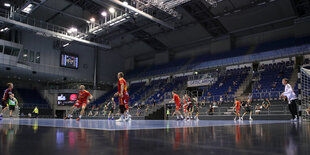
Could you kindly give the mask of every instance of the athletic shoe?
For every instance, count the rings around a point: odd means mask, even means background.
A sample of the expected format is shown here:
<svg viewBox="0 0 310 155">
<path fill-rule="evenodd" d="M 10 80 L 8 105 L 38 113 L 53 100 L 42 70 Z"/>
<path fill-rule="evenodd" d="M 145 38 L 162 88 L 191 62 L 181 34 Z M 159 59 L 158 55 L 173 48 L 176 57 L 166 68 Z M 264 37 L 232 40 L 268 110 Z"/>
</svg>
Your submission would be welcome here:
<svg viewBox="0 0 310 155">
<path fill-rule="evenodd" d="M 253 119 L 251 118 L 248 119 L 251 121 L 253 121 Z"/>
<path fill-rule="evenodd" d="M 65 117 L 64 120 L 69 119 L 71 119 L 69 117 Z"/>
<path fill-rule="evenodd" d="M 80 121 L 80 118 L 79 117 L 75 120 Z"/>
<path fill-rule="evenodd" d="M 114 118 L 111 119 L 114 120 Z"/>
<path fill-rule="evenodd" d="M 131 121 L 131 116 L 132 115 L 128 114 L 126 122 L 127 121 Z"/>
<path fill-rule="evenodd" d="M 243 122 L 243 117 L 242 117 L 238 120 L 242 120 Z"/>
<path fill-rule="evenodd" d="M 292 121 L 298 121 L 298 118 L 296 118 Z"/>
<path fill-rule="evenodd" d="M 110 120 L 110 118 L 107 119 Z"/>
<path fill-rule="evenodd" d="M 121 118 L 120 118 L 115 121 L 117 122 L 121 122 L 125 121 Z"/>
<path fill-rule="evenodd" d="M 236 117 L 235 116 L 234 121 L 236 121 Z"/>
</svg>

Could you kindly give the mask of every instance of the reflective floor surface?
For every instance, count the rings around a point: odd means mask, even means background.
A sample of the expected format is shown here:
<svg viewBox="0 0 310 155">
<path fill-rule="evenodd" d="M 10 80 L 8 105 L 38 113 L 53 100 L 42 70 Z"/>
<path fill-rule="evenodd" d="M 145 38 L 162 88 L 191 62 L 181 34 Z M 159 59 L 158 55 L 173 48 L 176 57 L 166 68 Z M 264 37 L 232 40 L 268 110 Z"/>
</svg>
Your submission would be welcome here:
<svg viewBox="0 0 310 155">
<path fill-rule="evenodd" d="M 118 123 L 114 121 L 100 120 L 83 120 L 79 122 L 74 120 L 46 119 L 5 119 L 0 122 L 0 154 L 6 155 L 27 154 L 40 154 L 44 155 L 49 154 L 69 155 L 98 154 L 118 154 L 122 155 L 151 154 L 161 155 L 166 154 L 223 154 L 227 155 L 234 154 L 253 154 L 298 155 L 309 154 L 310 150 L 310 122 L 270 121 L 255 121 L 251 122 L 247 121 L 240 122 L 228 121 L 162 121 L 140 120 L 135 121 Z"/>
</svg>

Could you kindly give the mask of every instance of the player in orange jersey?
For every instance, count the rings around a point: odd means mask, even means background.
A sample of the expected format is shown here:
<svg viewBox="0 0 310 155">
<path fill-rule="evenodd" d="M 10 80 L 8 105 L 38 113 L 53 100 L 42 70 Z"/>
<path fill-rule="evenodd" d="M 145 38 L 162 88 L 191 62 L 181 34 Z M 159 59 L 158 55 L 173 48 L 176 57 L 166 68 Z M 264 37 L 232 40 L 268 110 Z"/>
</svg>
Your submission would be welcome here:
<svg viewBox="0 0 310 155">
<path fill-rule="evenodd" d="M 65 120 L 73 117 L 72 116 L 72 115 L 75 110 L 80 108 L 82 107 L 79 117 L 75 120 L 79 121 L 82 117 L 85 111 L 85 109 L 87 105 L 93 97 L 86 89 L 85 91 L 85 87 L 84 85 L 80 85 L 79 92 L 78 100 L 76 102 L 71 108 L 67 116 L 67 117 L 64 118 Z"/>
<path fill-rule="evenodd" d="M 129 95 L 127 89 L 127 83 L 125 79 L 124 78 L 124 74 L 123 72 L 119 72 L 117 75 L 118 79 L 118 92 L 113 96 L 119 96 L 119 107 L 121 115 L 121 117 L 117 120 L 115 121 L 119 122 L 126 121 L 130 118 L 128 117 L 127 116 L 127 112 L 129 108 Z M 125 116 L 125 119 L 124 118 Z"/>
<path fill-rule="evenodd" d="M 180 111 L 181 109 L 181 102 L 180 98 L 176 93 L 175 91 L 172 91 L 173 99 L 169 102 L 175 102 L 176 106 L 176 111 L 175 111 L 177 118 L 177 120 L 183 120 L 184 119 Z"/>
<path fill-rule="evenodd" d="M 240 105 L 241 107 L 240 103 L 236 97 L 235 100 L 235 104 L 233 109 L 235 110 L 235 116 L 234 121 L 236 121 L 238 115 L 239 119 L 240 120 L 241 120 L 240 115 Z"/>
</svg>

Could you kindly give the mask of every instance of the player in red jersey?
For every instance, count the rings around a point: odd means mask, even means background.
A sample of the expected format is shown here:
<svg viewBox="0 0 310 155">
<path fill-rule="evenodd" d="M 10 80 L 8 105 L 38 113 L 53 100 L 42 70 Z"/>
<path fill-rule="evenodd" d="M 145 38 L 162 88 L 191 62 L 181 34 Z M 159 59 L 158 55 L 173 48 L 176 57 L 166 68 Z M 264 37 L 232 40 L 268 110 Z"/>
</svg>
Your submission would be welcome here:
<svg viewBox="0 0 310 155">
<path fill-rule="evenodd" d="M 181 102 L 180 98 L 176 93 L 175 91 L 172 91 L 173 99 L 170 101 L 173 102 L 174 101 L 176 105 L 176 111 L 175 111 L 177 118 L 177 120 L 181 120 L 179 119 L 183 120 L 184 119 L 180 111 L 181 109 Z"/>
<path fill-rule="evenodd" d="M 85 86 L 83 85 L 81 85 L 79 89 L 80 89 L 79 92 L 78 100 L 76 102 L 71 108 L 67 116 L 67 117 L 64 118 L 65 120 L 73 117 L 72 116 L 72 115 L 75 110 L 80 108 L 82 107 L 79 117 L 75 120 L 79 121 L 82 117 L 85 111 L 85 109 L 87 105 L 93 97 L 86 89 L 85 91 Z"/>
<path fill-rule="evenodd" d="M 235 116 L 234 121 L 236 121 L 238 115 L 239 119 L 240 120 L 241 120 L 240 115 L 240 105 L 241 107 L 240 103 L 236 97 L 235 100 L 235 104 L 233 109 L 235 110 Z"/>
<path fill-rule="evenodd" d="M 124 78 L 124 74 L 123 72 L 119 72 L 117 76 L 118 78 L 118 92 L 113 96 L 119 96 L 119 107 L 121 115 L 121 117 L 117 120 L 115 121 L 120 122 L 124 121 L 124 117 L 125 115 L 125 120 L 126 122 L 129 118 L 127 116 L 127 112 L 129 108 L 129 95 L 127 89 L 127 83 L 125 79 Z"/>
<path fill-rule="evenodd" d="M 8 109 L 8 105 L 9 97 L 12 93 L 13 87 L 14 87 L 13 83 L 8 83 L 7 85 L 8 87 L 5 91 L 3 97 L 1 101 L 2 107 L 2 109 L 0 115 L 0 119 L 1 121 L 3 117 L 3 113 L 5 113 Z"/>
</svg>

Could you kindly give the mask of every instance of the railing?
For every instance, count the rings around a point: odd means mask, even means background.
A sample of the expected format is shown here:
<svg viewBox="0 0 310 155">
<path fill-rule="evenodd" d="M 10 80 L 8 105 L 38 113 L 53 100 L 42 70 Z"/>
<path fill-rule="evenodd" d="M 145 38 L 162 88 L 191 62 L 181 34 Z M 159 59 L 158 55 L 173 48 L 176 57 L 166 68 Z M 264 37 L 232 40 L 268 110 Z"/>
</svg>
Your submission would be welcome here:
<svg viewBox="0 0 310 155">
<path fill-rule="evenodd" d="M 281 92 L 282 93 L 284 92 L 276 91 L 271 91 L 269 92 L 264 92 L 254 93 L 252 94 L 253 98 L 253 100 L 262 100 L 266 98 L 271 100 L 276 99 L 280 99 Z"/>
<path fill-rule="evenodd" d="M 50 106 L 47 104 L 40 104 L 26 103 L 20 103 L 19 107 L 20 106 L 22 108 L 35 108 L 37 105 L 38 108 L 49 109 L 50 109 Z"/>
<path fill-rule="evenodd" d="M 222 94 L 224 95 L 220 95 L 202 96 L 196 96 L 194 97 L 198 97 L 198 102 L 201 103 L 208 103 L 219 102 L 221 97 L 223 98 L 223 102 L 234 102 L 234 100 L 236 97 L 240 97 L 241 96 L 236 96 L 232 94 L 226 94 L 228 95 Z M 270 100 L 279 100 L 282 92 L 276 91 L 272 91 L 270 92 L 266 92 L 252 93 L 252 97 L 253 101 L 258 101 L 262 100 L 266 98 Z M 164 99 L 172 99 L 172 94 L 170 93 L 165 93 L 164 95 Z M 238 100 L 247 100 L 248 98 L 245 99 L 243 98 Z M 182 93 L 179 94 L 182 95 Z"/>
</svg>

